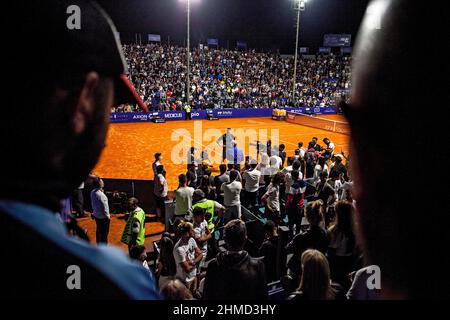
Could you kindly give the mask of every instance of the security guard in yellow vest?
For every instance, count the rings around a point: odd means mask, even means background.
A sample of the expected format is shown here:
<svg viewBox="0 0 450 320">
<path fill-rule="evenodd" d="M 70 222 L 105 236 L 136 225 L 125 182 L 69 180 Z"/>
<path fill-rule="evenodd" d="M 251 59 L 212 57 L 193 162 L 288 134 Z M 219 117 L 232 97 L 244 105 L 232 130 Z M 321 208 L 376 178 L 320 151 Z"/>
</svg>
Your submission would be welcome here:
<svg viewBox="0 0 450 320">
<path fill-rule="evenodd" d="M 192 200 L 194 204 L 193 203 L 192 209 L 199 207 L 205 210 L 205 219 L 208 223 L 208 229 L 213 231 L 215 227 L 215 222 L 217 218 L 223 215 L 224 211 L 224 207 L 216 201 L 206 199 L 203 191 L 199 189 L 194 191 Z"/>
<path fill-rule="evenodd" d="M 186 115 L 185 121 L 186 120 L 191 120 L 191 106 L 188 104 L 186 104 L 184 108 Z"/>
<path fill-rule="evenodd" d="M 138 199 L 133 197 L 128 200 L 128 205 L 130 212 L 130 214 L 126 224 L 122 235 L 121 242 L 127 244 L 130 250 L 134 245 L 144 245 L 145 239 L 145 214 L 144 210 L 138 207 Z"/>
</svg>

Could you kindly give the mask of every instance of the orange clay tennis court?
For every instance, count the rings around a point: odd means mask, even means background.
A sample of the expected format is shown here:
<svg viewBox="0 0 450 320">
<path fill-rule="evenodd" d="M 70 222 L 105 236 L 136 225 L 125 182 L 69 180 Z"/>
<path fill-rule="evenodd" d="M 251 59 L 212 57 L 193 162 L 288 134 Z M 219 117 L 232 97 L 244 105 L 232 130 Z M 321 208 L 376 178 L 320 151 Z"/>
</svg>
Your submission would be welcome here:
<svg viewBox="0 0 450 320">
<path fill-rule="evenodd" d="M 276 121 L 269 118 L 240 118 L 238 119 L 223 119 L 216 121 L 201 120 L 183 121 L 169 121 L 165 123 L 157 124 L 149 122 L 137 123 L 112 124 L 109 129 L 106 145 L 99 162 L 93 173 L 105 178 L 152 180 L 153 176 L 151 166 L 154 159 L 154 153 L 161 152 L 163 156 L 163 164 L 167 172 L 169 190 L 174 190 L 177 186 L 177 178 L 179 174 L 186 172 L 186 164 L 176 164 L 171 160 L 172 149 L 182 141 L 172 141 L 172 135 L 176 135 L 180 138 L 187 139 L 200 150 L 209 145 L 218 138 L 201 137 L 202 141 L 198 141 L 198 135 L 194 138 L 194 126 L 201 127 L 203 134 L 209 129 L 217 129 L 224 134 L 227 128 L 248 130 L 253 129 L 257 131 L 266 129 L 269 135 L 272 129 L 279 129 L 279 143 L 285 144 L 288 156 L 293 155 L 298 143 L 302 140 L 305 148 L 313 136 L 319 137 L 320 143 L 326 136 L 334 142 L 336 152 L 344 151 L 348 154 L 349 136 L 342 134 L 286 122 L 287 121 Z M 346 121 L 342 115 L 324 115 L 320 118 L 341 121 Z M 249 152 L 251 143 L 250 139 L 246 139 L 245 146 L 239 145 L 245 153 Z M 260 141 L 266 141 L 267 137 L 259 136 Z"/>
</svg>

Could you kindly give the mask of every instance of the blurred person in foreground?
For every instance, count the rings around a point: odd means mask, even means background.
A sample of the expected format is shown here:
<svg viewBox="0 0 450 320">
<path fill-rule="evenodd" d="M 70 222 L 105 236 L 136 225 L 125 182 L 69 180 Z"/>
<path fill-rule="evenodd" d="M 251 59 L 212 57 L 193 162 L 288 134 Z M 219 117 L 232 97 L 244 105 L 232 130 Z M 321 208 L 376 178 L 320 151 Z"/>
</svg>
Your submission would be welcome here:
<svg viewBox="0 0 450 320">
<path fill-rule="evenodd" d="M 352 94 L 350 106 L 341 101 L 341 107 L 351 127 L 351 167 L 354 184 L 353 196 L 356 201 L 356 236 L 363 247 L 367 263 L 378 265 L 381 273 L 381 297 L 385 299 L 450 299 L 450 280 L 445 276 L 450 268 L 446 238 L 447 230 L 450 223 L 450 204 L 448 200 L 448 186 L 428 187 L 418 190 L 412 186 L 429 180 L 429 163 L 441 163 L 450 153 L 435 137 L 448 137 L 448 119 L 423 109 L 424 106 L 437 106 L 449 100 L 448 84 L 444 81 L 429 81 L 433 70 L 438 70 L 442 74 L 450 74 L 449 60 L 442 56 L 440 45 L 443 30 L 449 30 L 448 15 L 441 5 L 432 6 L 425 2 L 400 0 L 378 0 L 370 3 L 358 35 L 352 74 Z M 405 150 L 398 147 L 398 141 L 411 141 L 413 150 L 434 150 L 423 157 L 416 157 L 414 161 L 405 161 L 399 170 L 397 159 L 404 158 Z M 430 43 L 425 56 L 417 47 L 417 39 L 426 39 Z M 445 171 L 440 181 L 448 181 L 449 174 Z M 405 187 L 398 188 L 398 184 L 392 183 L 392 176 Z M 421 249 L 426 249 L 426 259 L 421 253 Z"/>
<path fill-rule="evenodd" d="M 4 104 L 16 106 L 4 111 L 0 128 L 1 148 L 5 153 L 4 162 L 8 169 L 2 176 L 3 183 L 0 189 L 0 248 L 2 292 L 10 299 L 18 298 L 99 299 L 154 299 L 159 297 L 153 275 L 140 265 L 133 262 L 119 249 L 106 246 L 92 246 L 88 242 L 69 237 L 65 228 L 56 215 L 61 199 L 67 198 L 86 178 L 97 162 L 105 143 L 111 107 L 125 102 L 138 103 L 138 97 L 125 75 L 127 71 L 120 43 L 116 37 L 116 29 L 107 15 L 96 3 L 89 1 L 18 1 L 7 4 L 5 22 L 12 28 L 4 40 L 11 45 L 5 58 L 8 62 L 5 72 L 10 76 L 5 85 Z M 33 260 L 33 273 L 29 275 L 29 265 L 23 264 L 24 260 Z M 28 104 L 22 98 L 24 93 L 34 100 Z M 31 30 L 40 36 L 29 38 Z"/>
<path fill-rule="evenodd" d="M 161 289 L 161 293 L 165 299 L 165 300 L 172 301 L 194 300 L 193 296 L 191 292 L 180 280 L 176 279 L 172 280 L 171 280 L 164 285 Z"/>
</svg>

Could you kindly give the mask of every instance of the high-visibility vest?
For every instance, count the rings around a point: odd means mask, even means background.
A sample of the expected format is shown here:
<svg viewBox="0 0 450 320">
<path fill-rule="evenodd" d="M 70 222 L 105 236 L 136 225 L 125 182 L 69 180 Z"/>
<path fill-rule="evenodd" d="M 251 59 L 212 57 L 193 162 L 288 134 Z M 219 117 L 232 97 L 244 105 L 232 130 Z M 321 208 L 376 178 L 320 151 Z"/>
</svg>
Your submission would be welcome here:
<svg viewBox="0 0 450 320">
<path fill-rule="evenodd" d="M 140 224 L 140 229 L 136 240 L 136 244 L 139 245 L 144 245 L 145 239 L 145 213 L 142 208 L 137 208 L 137 210 L 133 211 L 130 215 L 127 221 L 124 231 L 122 235 L 121 242 L 126 244 L 129 245 L 131 239 L 132 233 L 132 223 L 134 219 L 138 220 Z"/>
<path fill-rule="evenodd" d="M 189 105 L 187 105 L 185 106 L 185 110 L 188 114 L 191 110 L 191 109 Z"/>
<path fill-rule="evenodd" d="M 208 227 L 210 230 L 214 229 L 214 218 L 215 206 L 215 202 L 212 200 L 205 200 L 207 201 L 198 202 L 191 207 L 194 209 L 197 207 L 199 207 L 205 210 L 205 213 L 209 213 L 211 217 L 210 218 L 208 221 Z"/>
</svg>

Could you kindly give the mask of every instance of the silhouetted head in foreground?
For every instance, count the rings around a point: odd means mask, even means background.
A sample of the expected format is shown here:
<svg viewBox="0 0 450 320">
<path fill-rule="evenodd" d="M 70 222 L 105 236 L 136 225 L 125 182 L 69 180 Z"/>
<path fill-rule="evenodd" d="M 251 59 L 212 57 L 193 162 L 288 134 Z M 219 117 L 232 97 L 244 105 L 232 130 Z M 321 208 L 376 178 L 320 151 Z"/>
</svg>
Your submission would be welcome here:
<svg viewBox="0 0 450 320">
<path fill-rule="evenodd" d="M 36 203 L 55 210 L 59 207 L 59 199 L 67 197 L 87 176 L 97 162 L 105 143 L 111 107 L 127 102 L 136 102 L 136 93 L 126 78 L 127 68 L 120 43 L 116 36 L 116 30 L 110 19 L 95 2 L 85 0 L 73 1 L 20 1 L 8 5 L 8 24 L 12 28 L 4 40 L 11 48 L 5 52 L 7 81 L 2 95 L 4 108 L 0 125 L 0 135 L 3 162 L 6 169 L 2 174 L 2 185 L 0 189 L 0 198 Z M 31 30 L 41 36 L 28 38 Z"/>
<path fill-rule="evenodd" d="M 352 168 L 354 175 L 359 227 L 357 231 L 369 263 L 380 266 L 382 283 L 381 292 L 384 298 L 446 298 L 450 297 L 448 272 L 450 263 L 446 238 L 449 222 L 448 186 L 436 186 L 433 176 L 433 166 L 437 163 L 443 163 L 444 155 L 449 153 L 448 148 L 433 136 L 447 136 L 448 119 L 442 116 L 441 109 L 446 108 L 449 101 L 448 80 L 438 80 L 432 76 L 437 72 L 447 76 L 449 72 L 449 59 L 441 53 L 442 33 L 448 31 L 448 18 L 442 7 L 423 2 L 377 0 L 369 5 L 359 33 L 353 62 L 352 97 L 350 105 L 343 105 L 343 109 L 351 127 Z M 448 170 L 440 180 L 448 182 Z"/>
</svg>

